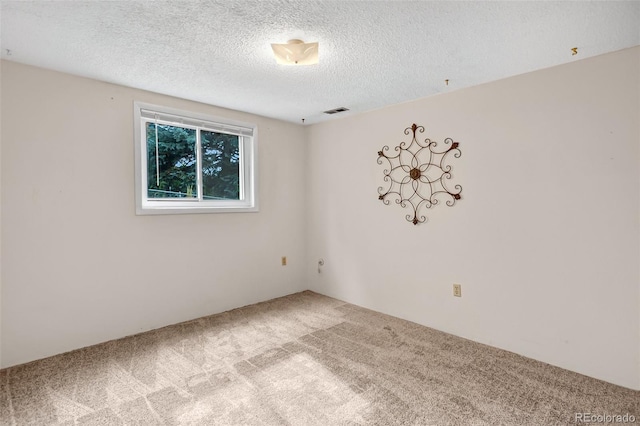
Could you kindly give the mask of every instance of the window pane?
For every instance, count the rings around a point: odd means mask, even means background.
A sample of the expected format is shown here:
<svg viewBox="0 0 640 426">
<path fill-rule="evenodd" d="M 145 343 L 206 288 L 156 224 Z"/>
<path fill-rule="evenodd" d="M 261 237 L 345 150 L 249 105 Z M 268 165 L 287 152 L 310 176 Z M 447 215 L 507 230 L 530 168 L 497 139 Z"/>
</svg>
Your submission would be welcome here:
<svg viewBox="0 0 640 426">
<path fill-rule="evenodd" d="M 147 166 L 148 198 L 197 198 L 197 177 L 196 142 L 196 130 L 161 124 L 157 124 L 157 140 L 156 136 L 156 124 L 152 122 L 147 122 L 146 132 L 147 140 Z"/>
<path fill-rule="evenodd" d="M 239 136 L 206 131 L 201 131 L 202 163 L 203 199 L 231 199 L 238 200 L 240 197 Z"/>
</svg>

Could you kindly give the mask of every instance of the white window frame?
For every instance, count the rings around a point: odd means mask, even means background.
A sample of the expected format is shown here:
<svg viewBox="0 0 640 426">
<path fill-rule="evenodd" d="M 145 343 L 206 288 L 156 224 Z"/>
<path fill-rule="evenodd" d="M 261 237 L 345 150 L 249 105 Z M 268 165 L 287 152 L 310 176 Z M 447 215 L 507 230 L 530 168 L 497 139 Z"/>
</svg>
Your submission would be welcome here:
<svg viewBox="0 0 640 426">
<path fill-rule="evenodd" d="M 258 212 L 257 175 L 257 126 L 253 124 L 242 122 L 161 106 L 134 101 L 135 181 L 136 215 L 174 214 Z M 142 124 L 150 121 L 159 123 L 236 135 L 239 137 L 240 164 L 240 200 L 203 200 L 201 193 L 197 199 L 176 198 L 172 199 L 156 199 L 148 197 L 147 184 L 147 153 L 146 126 Z M 197 167 L 198 185 L 201 181 L 201 165 L 199 160 Z M 200 150 L 200 137 L 197 136 L 197 149 Z"/>
</svg>

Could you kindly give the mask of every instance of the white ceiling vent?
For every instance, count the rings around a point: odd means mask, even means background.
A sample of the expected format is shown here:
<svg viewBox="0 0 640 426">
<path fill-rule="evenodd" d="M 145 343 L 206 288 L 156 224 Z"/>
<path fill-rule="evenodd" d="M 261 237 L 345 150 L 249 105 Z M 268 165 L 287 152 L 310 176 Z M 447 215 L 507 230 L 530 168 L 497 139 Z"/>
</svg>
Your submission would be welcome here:
<svg viewBox="0 0 640 426">
<path fill-rule="evenodd" d="M 333 114 L 349 111 L 349 109 L 344 107 L 340 107 L 330 110 L 324 111 L 325 114 Z"/>
</svg>

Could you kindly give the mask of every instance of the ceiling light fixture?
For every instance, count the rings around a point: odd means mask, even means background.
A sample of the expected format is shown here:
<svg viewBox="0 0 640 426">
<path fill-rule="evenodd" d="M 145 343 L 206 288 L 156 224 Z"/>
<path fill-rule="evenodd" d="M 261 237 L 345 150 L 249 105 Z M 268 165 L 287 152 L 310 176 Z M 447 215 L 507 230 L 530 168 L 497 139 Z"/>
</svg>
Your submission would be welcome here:
<svg viewBox="0 0 640 426">
<path fill-rule="evenodd" d="M 278 64 L 285 65 L 312 65 L 318 63 L 318 43 L 305 43 L 301 40 L 297 39 L 293 39 L 284 44 L 271 44 L 275 58 Z"/>
</svg>

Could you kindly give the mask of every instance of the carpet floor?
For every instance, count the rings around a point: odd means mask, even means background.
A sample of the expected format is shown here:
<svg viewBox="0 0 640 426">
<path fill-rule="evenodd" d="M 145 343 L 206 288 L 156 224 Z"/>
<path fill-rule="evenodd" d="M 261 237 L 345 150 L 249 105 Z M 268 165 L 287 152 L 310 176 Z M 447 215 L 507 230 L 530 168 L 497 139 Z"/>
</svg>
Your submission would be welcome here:
<svg viewBox="0 0 640 426">
<path fill-rule="evenodd" d="M 576 412 L 597 415 L 631 415 L 640 424 L 640 393 L 503 351 L 307 291 L 300 293 L 93 346 L 0 371 L 0 425 L 430 425 L 533 425 L 576 424 Z"/>
</svg>

